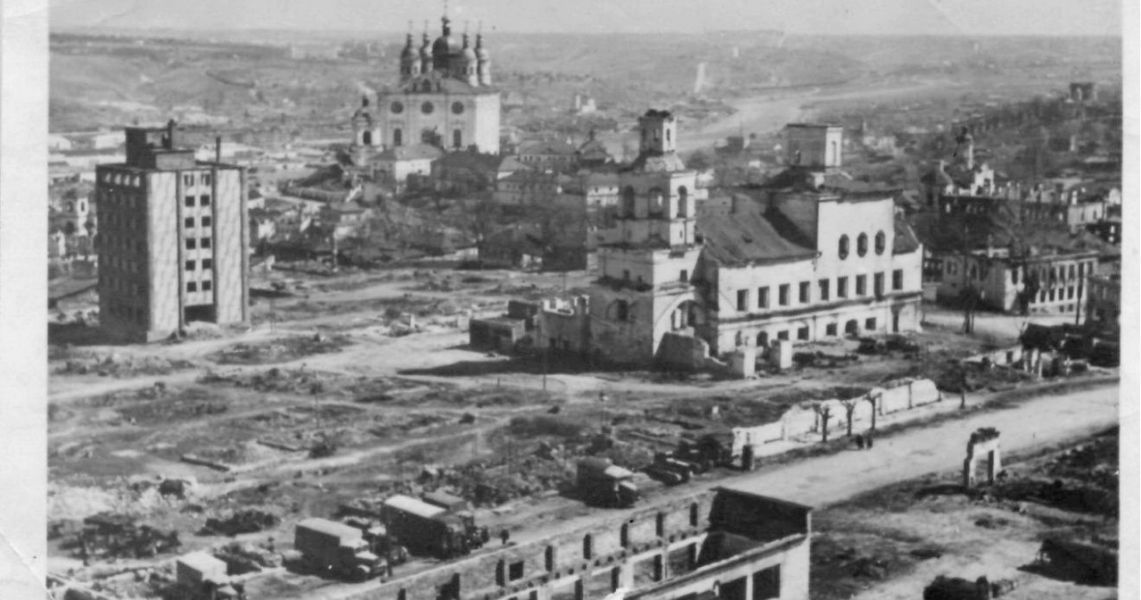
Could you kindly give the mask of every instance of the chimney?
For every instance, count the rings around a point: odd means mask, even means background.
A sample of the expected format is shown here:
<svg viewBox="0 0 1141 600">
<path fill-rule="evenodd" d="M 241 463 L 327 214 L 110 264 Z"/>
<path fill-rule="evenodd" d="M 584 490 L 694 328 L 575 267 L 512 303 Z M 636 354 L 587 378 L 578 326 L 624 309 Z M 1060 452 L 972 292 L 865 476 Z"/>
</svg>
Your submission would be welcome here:
<svg viewBox="0 0 1141 600">
<path fill-rule="evenodd" d="M 164 149 L 169 150 L 173 149 L 174 145 L 174 137 L 175 121 L 171 118 L 166 125 L 166 135 L 163 140 L 164 144 Z"/>
<path fill-rule="evenodd" d="M 215 143 L 215 163 L 221 163 L 222 147 L 222 136 L 216 136 Z"/>
</svg>

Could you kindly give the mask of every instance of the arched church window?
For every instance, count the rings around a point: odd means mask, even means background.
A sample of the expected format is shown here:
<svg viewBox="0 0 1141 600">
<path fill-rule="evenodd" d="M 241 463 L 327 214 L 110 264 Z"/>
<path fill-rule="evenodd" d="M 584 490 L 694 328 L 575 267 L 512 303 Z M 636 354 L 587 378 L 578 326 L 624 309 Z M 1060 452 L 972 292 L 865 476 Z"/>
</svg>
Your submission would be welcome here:
<svg viewBox="0 0 1141 600">
<path fill-rule="evenodd" d="M 664 194 L 660 188 L 652 188 L 649 193 L 650 204 L 649 207 L 649 211 L 651 215 L 662 215 L 665 211 L 665 201 Z"/>
<path fill-rule="evenodd" d="M 453 146 L 458 149 L 458 148 L 462 148 L 462 131 L 458 129 L 453 131 Z"/>
<path fill-rule="evenodd" d="M 402 131 L 399 127 L 393 130 L 393 146 L 401 146 L 403 141 L 402 138 Z"/>
<path fill-rule="evenodd" d="M 395 101 L 390 104 L 390 111 L 394 114 L 399 114 L 403 112 L 404 106 L 402 102 L 398 101 Z"/>
<path fill-rule="evenodd" d="M 850 241 L 848 235 L 842 235 L 839 239 L 838 250 L 838 254 L 840 259 L 846 259 L 849 254 L 850 246 Z"/>
<path fill-rule="evenodd" d="M 678 193 L 679 199 L 677 207 L 677 217 L 682 218 L 686 217 L 688 213 L 688 191 L 685 185 L 678 188 Z"/>
</svg>

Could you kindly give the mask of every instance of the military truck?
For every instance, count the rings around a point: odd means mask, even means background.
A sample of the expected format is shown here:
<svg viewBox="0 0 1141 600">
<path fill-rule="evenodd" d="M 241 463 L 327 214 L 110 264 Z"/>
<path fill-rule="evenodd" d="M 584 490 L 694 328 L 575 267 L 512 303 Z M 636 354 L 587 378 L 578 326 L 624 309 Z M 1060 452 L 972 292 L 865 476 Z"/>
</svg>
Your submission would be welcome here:
<svg viewBox="0 0 1141 600">
<path fill-rule="evenodd" d="M 240 583 L 232 583 L 227 573 L 227 563 L 205 552 L 195 552 L 179 557 L 176 561 L 176 585 L 179 591 L 178 597 L 188 600 L 245 600 L 244 586 Z"/>
<path fill-rule="evenodd" d="M 486 527 L 477 527 L 470 511 L 457 513 L 412 497 L 398 494 L 386 499 L 383 504 L 381 517 L 390 534 L 394 536 L 414 554 L 426 554 L 445 559 L 464 555 L 484 545 L 491 538 Z"/>
<path fill-rule="evenodd" d="M 608 459 L 586 458 L 579 461 L 577 467 L 576 488 L 581 498 L 589 505 L 612 507 L 630 507 L 639 499 L 639 492 L 633 480 L 634 474 L 630 471 L 612 464 Z"/>
<path fill-rule="evenodd" d="M 371 551 L 384 559 L 390 567 L 407 562 L 409 556 L 406 548 L 400 544 L 398 539 L 394 536 L 389 534 L 386 526 L 377 519 L 361 516 L 349 516 L 342 519 L 343 523 L 360 530 Z"/>
<path fill-rule="evenodd" d="M 361 581 L 384 574 L 388 569 L 388 565 L 384 559 L 371 551 L 362 531 L 348 525 L 320 518 L 311 518 L 301 522 L 296 526 L 294 546 L 301 554 L 306 564 L 319 571 L 330 571 L 346 579 Z"/>
</svg>

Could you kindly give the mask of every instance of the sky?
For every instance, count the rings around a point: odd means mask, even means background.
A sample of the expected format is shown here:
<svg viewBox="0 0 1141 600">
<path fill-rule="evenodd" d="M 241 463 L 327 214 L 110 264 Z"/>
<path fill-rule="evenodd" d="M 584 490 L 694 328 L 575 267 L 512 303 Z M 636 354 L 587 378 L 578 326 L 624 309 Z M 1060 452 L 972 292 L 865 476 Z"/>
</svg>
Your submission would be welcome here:
<svg viewBox="0 0 1141 600">
<path fill-rule="evenodd" d="M 449 0 L 448 13 L 459 28 L 467 20 L 473 29 L 482 20 L 484 31 L 593 33 L 612 32 L 673 32 L 700 33 L 710 31 L 776 29 L 796 34 L 951 35 L 1121 35 L 1121 4 L 1122 0 Z M 52 29 L 91 26 L 147 29 L 232 30 L 257 29 L 324 31 L 405 31 L 412 20 L 418 32 L 428 18 L 434 31 L 444 7 L 444 0 L 50 0 Z"/>
</svg>

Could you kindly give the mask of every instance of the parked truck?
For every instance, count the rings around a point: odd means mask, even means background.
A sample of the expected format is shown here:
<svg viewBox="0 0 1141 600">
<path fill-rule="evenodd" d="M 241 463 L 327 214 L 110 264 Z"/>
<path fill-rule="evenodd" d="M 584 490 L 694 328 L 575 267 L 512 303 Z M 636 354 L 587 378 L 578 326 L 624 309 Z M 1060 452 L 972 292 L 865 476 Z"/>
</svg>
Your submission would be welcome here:
<svg viewBox="0 0 1141 600">
<path fill-rule="evenodd" d="M 679 443 L 678 447 L 674 454 L 674 458 L 694 465 L 694 472 L 698 473 L 705 472 L 717 466 L 728 466 L 733 464 L 735 458 L 732 451 L 733 445 L 732 433 L 726 432 L 719 432 L 715 433 L 705 433 L 693 439 L 682 439 Z"/>
<path fill-rule="evenodd" d="M 343 523 L 360 530 L 371 551 L 384 559 L 389 566 L 393 566 L 406 563 L 409 557 L 407 549 L 399 543 L 395 536 L 389 534 L 386 526 L 377 519 L 364 516 L 349 516 L 342 519 Z"/>
<path fill-rule="evenodd" d="M 643 469 L 648 475 L 668 485 L 676 485 L 689 482 L 695 470 L 692 463 L 680 460 L 662 452 L 655 453 L 654 463 Z"/>
<path fill-rule="evenodd" d="M 178 597 L 188 600 L 245 600 L 244 586 L 240 583 L 232 583 L 227 573 L 227 563 L 205 552 L 195 552 L 179 557 L 176 561 L 176 585 L 179 590 Z"/>
<path fill-rule="evenodd" d="M 637 487 L 633 480 L 634 474 L 628 470 L 613 464 L 608 459 L 586 458 L 579 461 L 577 467 L 576 487 L 581 497 L 587 504 L 612 507 L 630 507 L 637 501 L 639 494 Z"/>
<path fill-rule="evenodd" d="M 464 555 L 484 545 L 490 537 L 486 527 L 477 527 L 471 512 L 454 513 L 445 508 L 405 495 L 394 495 L 383 502 L 382 519 L 390 534 L 394 536 L 414 554 L 426 554 L 445 559 Z"/>
<path fill-rule="evenodd" d="M 302 554 L 303 560 L 313 568 L 323 571 L 331 571 L 344 578 L 361 581 L 384 574 L 389 568 L 385 560 L 370 550 L 369 545 L 361 530 L 342 523 L 319 518 L 310 518 L 296 525 L 294 547 Z"/>
</svg>

